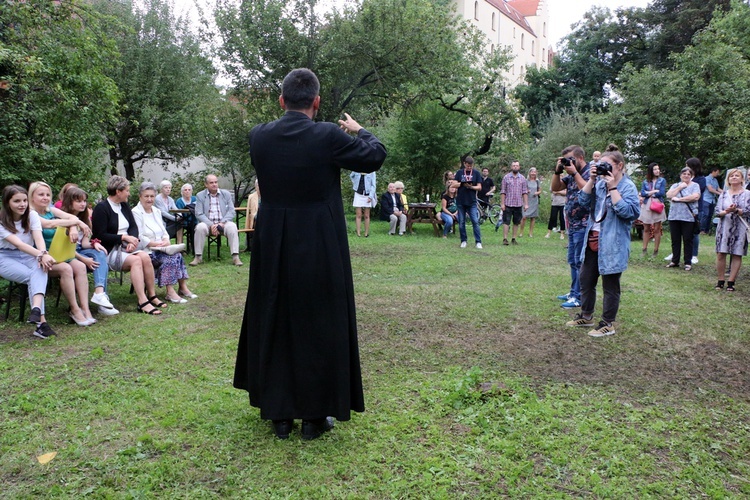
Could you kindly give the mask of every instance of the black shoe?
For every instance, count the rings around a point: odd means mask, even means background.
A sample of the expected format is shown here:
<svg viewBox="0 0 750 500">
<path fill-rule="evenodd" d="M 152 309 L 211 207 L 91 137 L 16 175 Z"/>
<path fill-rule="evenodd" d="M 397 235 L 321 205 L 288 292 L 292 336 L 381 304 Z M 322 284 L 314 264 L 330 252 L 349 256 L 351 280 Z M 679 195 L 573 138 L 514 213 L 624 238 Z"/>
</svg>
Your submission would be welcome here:
<svg viewBox="0 0 750 500">
<path fill-rule="evenodd" d="M 275 420 L 271 423 L 273 423 L 274 431 L 277 438 L 282 439 L 288 439 L 292 429 L 293 425 L 293 420 Z"/>
<path fill-rule="evenodd" d="M 515 238 L 513 238 L 511 239 L 511 243 L 512 245 L 516 245 L 518 244 Z"/>
<path fill-rule="evenodd" d="M 36 329 L 33 333 L 33 335 L 43 339 L 47 339 L 51 336 L 56 335 L 56 332 L 49 326 L 47 322 L 43 322 L 38 325 Z"/>
<path fill-rule="evenodd" d="M 311 420 L 302 420 L 301 435 L 302 439 L 307 440 L 312 440 L 317 438 L 334 427 L 334 421 L 333 417 L 328 417 L 324 418 Z"/>
<path fill-rule="evenodd" d="M 33 307 L 27 321 L 29 322 L 27 323 L 32 323 L 37 324 L 41 322 L 41 311 L 39 307 Z"/>
</svg>

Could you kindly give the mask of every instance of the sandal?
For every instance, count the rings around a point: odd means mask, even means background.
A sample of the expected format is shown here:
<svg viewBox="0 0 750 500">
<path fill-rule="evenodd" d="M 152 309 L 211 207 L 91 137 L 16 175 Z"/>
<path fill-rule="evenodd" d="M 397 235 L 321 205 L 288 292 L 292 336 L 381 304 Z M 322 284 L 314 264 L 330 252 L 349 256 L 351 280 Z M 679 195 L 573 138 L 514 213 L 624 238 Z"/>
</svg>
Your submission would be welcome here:
<svg viewBox="0 0 750 500">
<path fill-rule="evenodd" d="M 685 265 L 684 270 L 687 271 L 691 271 L 692 267 L 689 263 L 688 265 Z"/>
<path fill-rule="evenodd" d="M 138 305 L 137 308 L 138 312 L 139 312 L 152 315 L 158 315 L 163 314 L 161 310 L 155 308 L 153 304 L 149 301 L 147 301 L 143 303 Z M 147 311 L 143 308 L 147 306 L 151 306 L 152 308 L 153 309 Z"/>
<path fill-rule="evenodd" d="M 671 262 L 665 267 L 670 268 L 678 267 L 678 264 L 673 262 Z"/>
<path fill-rule="evenodd" d="M 717 283 L 716 287 L 715 285 L 715 290 L 723 290 L 724 288 L 725 281 L 723 280 L 719 280 Z"/>
<path fill-rule="evenodd" d="M 730 281 L 728 283 L 727 281 L 727 286 L 726 291 L 729 292 L 733 292 L 735 291 L 734 282 Z"/>
<path fill-rule="evenodd" d="M 159 300 L 155 294 L 154 296 L 150 297 L 148 297 L 148 301 L 154 306 L 159 308 L 163 308 L 167 307 L 167 304 Z"/>
</svg>

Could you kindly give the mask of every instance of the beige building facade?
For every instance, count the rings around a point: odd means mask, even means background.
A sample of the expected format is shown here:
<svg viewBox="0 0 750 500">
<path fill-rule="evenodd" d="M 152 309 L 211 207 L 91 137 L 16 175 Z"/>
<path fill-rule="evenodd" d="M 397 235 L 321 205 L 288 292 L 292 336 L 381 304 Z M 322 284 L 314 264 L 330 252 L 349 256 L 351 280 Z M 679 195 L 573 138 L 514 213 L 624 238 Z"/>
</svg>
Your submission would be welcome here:
<svg viewBox="0 0 750 500">
<path fill-rule="evenodd" d="M 505 76 L 511 87 L 521 83 L 528 67 L 531 66 L 543 68 L 549 67 L 552 60 L 551 45 L 548 37 L 549 27 L 549 17 L 548 0 L 455 0 L 458 14 L 476 26 L 486 37 L 486 50 L 490 52 L 509 47 L 513 56 L 512 64 Z"/>
</svg>

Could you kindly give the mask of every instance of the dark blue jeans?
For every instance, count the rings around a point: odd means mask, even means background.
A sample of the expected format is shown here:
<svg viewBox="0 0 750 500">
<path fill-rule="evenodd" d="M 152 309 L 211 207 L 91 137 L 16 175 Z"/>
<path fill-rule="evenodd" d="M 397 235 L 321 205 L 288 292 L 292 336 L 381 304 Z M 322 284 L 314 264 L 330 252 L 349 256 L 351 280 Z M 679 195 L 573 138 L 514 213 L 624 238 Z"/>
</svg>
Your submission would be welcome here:
<svg viewBox="0 0 750 500">
<path fill-rule="evenodd" d="M 712 226 L 712 221 L 714 214 L 715 207 L 715 203 L 708 203 L 701 199 L 700 222 L 700 228 L 702 232 L 709 233 Z"/>
<path fill-rule="evenodd" d="M 584 244 L 585 228 L 578 230 L 568 230 L 568 249 L 567 260 L 570 266 L 571 280 L 571 284 L 569 296 L 579 300 L 581 299 L 580 277 L 581 261 L 581 257 Z"/>
<path fill-rule="evenodd" d="M 472 224 L 474 237 L 476 243 L 481 243 L 481 236 L 477 204 L 475 203 L 469 205 L 458 205 L 458 219 L 459 231 L 461 242 L 467 242 L 466 221 L 466 215 L 468 214 Z"/>
</svg>

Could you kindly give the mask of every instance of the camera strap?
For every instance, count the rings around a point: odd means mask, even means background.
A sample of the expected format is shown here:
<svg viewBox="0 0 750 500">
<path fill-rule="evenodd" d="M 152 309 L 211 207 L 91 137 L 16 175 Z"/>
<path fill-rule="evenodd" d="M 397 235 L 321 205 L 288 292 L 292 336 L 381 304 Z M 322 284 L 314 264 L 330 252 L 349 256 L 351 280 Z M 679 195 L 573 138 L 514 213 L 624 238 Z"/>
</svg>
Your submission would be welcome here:
<svg viewBox="0 0 750 500">
<path fill-rule="evenodd" d="M 606 218 L 607 214 L 607 198 L 609 198 L 609 195 L 605 195 L 605 198 L 603 202 L 603 212 L 601 216 L 601 218 L 597 219 L 595 215 L 595 223 L 599 224 L 600 223 Z"/>
</svg>

